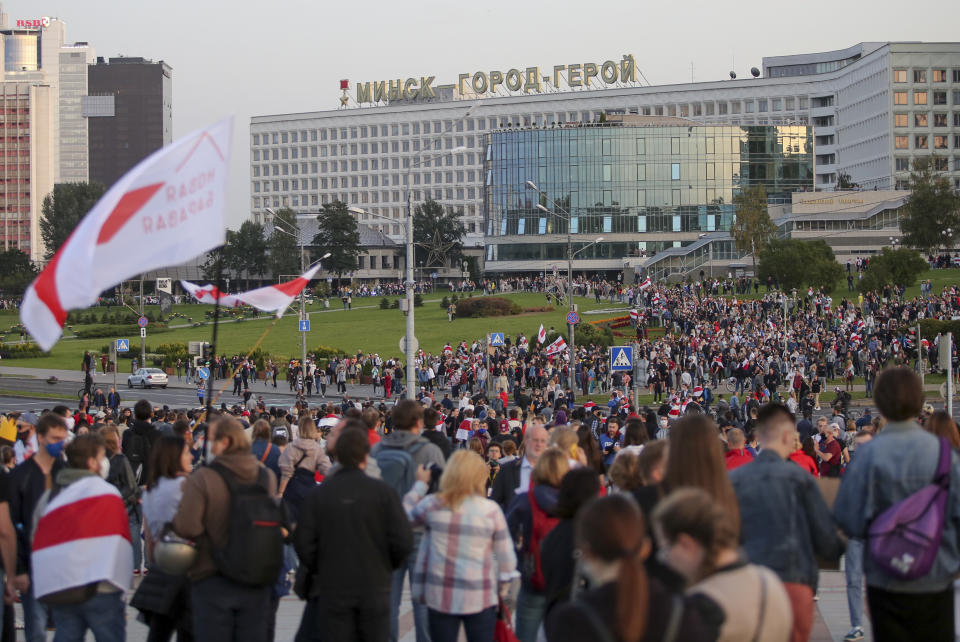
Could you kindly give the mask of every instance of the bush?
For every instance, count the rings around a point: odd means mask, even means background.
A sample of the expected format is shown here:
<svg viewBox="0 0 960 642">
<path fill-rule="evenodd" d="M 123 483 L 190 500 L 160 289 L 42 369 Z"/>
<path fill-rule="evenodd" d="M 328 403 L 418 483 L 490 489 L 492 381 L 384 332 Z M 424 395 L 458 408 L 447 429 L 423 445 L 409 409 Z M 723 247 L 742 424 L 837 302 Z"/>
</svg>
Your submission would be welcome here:
<svg viewBox="0 0 960 642">
<path fill-rule="evenodd" d="M 414 296 L 414 307 L 422 307 L 423 305 L 423 299 L 421 294 L 417 292 Z"/>
<path fill-rule="evenodd" d="M 445 310 L 449 307 L 450 303 L 450 299 L 446 296 L 444 296 L 441 301 L 440 304 L 441 309 Z"/>
<path fill-rule="evenodd" d="M 506 316 L 518 314 L 522 313 L 522 308 L 517 304 L 505 299 L 498 297 L 485 297 L 481 298 L 473 298 L 463 299 L 457 302 L 456 307 L 456 313 L 458 317 L 465 318 L 500 316 Z"/>
<path fill-rule="evenodd" d="M 926 260 L 915 250 L 907 248 L 892 249 L 884 246 L 880 254 L 871 257 L 866 270 L 859 282 L 859 289 L 864 292 L 873 291 L 881 291 L 888 284 L 904 286 L 912 285 L 916 280 L 928 267 Z"/>
<path fill-rule="evenodd" d="M 45 356 L 46 354 L 36 343 L 24 343 L 26 344 L 4 345 L 0 345 L 0 358 L 5 359 L 11 359 L 34 358 Z"/>
<path fill-rule="evenodd" d="M 76 337 L 82 339 L 98 338 L 117 337 L 121 338 L 128 335 L 139 334 L 138 328 L 125 325 L 105 325 L 103 326 L 88 328 L 83 328 L 75 330 Z M 153 333 L 166 332 L 167 328 L 162 324 L 156 324 L 148 331 Z"/>
<path fill-rule="evenodd" d="M 398 299 L 394 299 L 391 304 L 390 307 L 392 309 L 399 309 L 400 307 L 400 300 Z"/>
<path fill-rule="evenodd" d="M 391 304 L 390 300 L 386 297 L 382 297 L 379 303 L 379 305 L 380 309 L 385 310 L 390 309 L 391 305 Z"/>
<path fill-rule="evenodd" d="M 344 357 L 348 354 L 340 348 L 319 345 L 311 349 L 308 349 L 308 354 L 312 354 L 317 358 L 324 358 L 328 359 L 336 357 Z"/>
</svg>

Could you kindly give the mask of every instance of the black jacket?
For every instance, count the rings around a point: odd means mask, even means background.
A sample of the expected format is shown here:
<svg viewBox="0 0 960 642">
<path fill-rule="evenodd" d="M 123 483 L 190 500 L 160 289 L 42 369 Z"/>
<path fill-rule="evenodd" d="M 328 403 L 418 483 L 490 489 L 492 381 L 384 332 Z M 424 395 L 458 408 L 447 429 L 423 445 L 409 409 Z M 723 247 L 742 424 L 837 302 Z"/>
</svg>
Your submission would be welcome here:
<svg viewBox="0 0 960 642">
<path fill-rule="evenodd" d="M 9 489 L 9 505 L 11 520 L 17 532 L 17 574 L 24 574 L 30 571 L 31 533 L 33 525 L 33 512 L 46 489 L 46 480 L 43 471 L 31 457 L 16 467 L 11 473 L 8 481 Z M 51 470 L 51 478 L 55 477 L 58 471 L 64 466 L 61 460 L 56 459 Z"/>
<path fill-rule="evenodd" d="M 502 466 L 494 481 L 491 492 L 490 499 L 497 502 L 501 507 L 505 511 L 513 501 L 516 489 L 520 482 L 520 470 L 523 458 L 521 457 L 513 461 L 507 463 Z"/>
<path fill-rule="evenodd" d="M 450 457 L 452 450 L 452 446 L 450 441 L 444 433 L 445 432 L 434 430 L 425 430 L 420 433 L 420 435 L 438 447 L 442 452 L 444 459 L 448 459 Z"/>
<path fill-rule="evenodd" d="M 407 559 L 413 548 L 413 535 L 409 520 L 395 491 L 382 481 L 370 478 L 360 469 L 343 468 L 307 495 L 301 508 L 300 518 L 295 535 L 295 547 L 301 563 L 313 574 L 308 597 L 363 596 L 373 593 L 388 594 L 391 587 L 391 573 Z"/>
</svg>

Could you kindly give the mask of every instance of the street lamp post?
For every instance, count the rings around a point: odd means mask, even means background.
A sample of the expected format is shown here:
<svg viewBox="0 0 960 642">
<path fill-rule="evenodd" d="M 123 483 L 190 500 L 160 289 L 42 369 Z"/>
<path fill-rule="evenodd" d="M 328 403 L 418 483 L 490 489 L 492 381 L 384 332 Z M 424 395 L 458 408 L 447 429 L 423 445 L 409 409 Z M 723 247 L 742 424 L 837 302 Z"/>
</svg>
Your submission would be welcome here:
<svg viewBox="0 0 960 642">
<path fill-rule="evenodd" d="M 559 215 L 567 221 L 567 256 L 568 260 L 567 281 L 568 311 L 573 313 L 576 309 L 573 299 L 572 263 L 574 256 L 591 246 L 602 241 L 602 236 L 574 252 L 572 248 L 571 217 L 570 213 L 562 208 L 552 199 L 542 191 L 531 181 L 526 181 L 527 187 L 535 192 L 553 205 L 554 211 L 550 210 L 541 203 L 537 202 L 537 209 L 552 215 Z M 568 386 L 571 391 L 575 391 L 575 324 L 568 323 L 569 342 L 568 347 L 569 354 L 568 381 Z"/>
<path fill-rule="evenodd" d="M 272 221 L 276 230 L 280 232 L 296 239 L 298 244 L 301 262 L 301 275 L 307 271 L 305 249 L 302 235 L 298 226 L 295 231 L 285 229 L 279 224 L 283 219 L 278 219 L 275 212 L 270 208 L 266 208 L 266 211 L 270 213 L 273 217 Z M 300 328 L 302 353 L 301 356 L 301 372 L 306 376 L 306 332 Z M 299 321 L 303 321 L 307 319 L 307 314 L 305 306 L 305 288 L 300 290 L 299 299 L 300 306 L 299 317 Z M 321 257 L 318 262 L 330 257 L 330 253 L 328 252 Z M 303 325 L 298 322 L 298 329 Z"/>
</svg>

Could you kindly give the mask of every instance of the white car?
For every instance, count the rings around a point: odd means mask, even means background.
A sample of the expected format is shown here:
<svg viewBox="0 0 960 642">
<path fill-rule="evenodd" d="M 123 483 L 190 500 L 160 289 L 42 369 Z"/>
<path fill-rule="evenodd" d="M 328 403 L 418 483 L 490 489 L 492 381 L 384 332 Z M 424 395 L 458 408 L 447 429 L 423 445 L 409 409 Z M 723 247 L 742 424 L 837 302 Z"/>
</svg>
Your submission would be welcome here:
<svg viewBox="0 0 960 642">
<path fill-rule="evenodd" d="M 155 386 L 166 388 L 168 381 L 166 373 L 158 368 L 140 368 L 133 374 L 128 377 L 128 389 L 138 385 L 142 388 L 151 388 Z"/>
</svg>

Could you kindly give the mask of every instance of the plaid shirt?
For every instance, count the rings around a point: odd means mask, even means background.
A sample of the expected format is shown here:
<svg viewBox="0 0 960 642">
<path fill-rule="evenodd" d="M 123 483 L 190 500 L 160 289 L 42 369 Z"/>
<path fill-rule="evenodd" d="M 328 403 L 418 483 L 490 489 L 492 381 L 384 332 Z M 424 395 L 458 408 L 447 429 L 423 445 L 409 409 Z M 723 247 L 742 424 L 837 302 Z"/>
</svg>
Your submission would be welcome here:
<svg viewBox="0 0 960 642">
<path fill-rule="evenodd" d="M 404 497 L 403 503 L 414 527 L 424 526 L 427 532 L 420 545 L 412 574 L 411 591 L 414 600 L 440 612 L 452 614 L 466 614 L 477 613 L 498 603 L 498 582 L 506 582 L 517 576 L 517 559 L 502 511 L 497 503 L 480 496 L 470 496 L 455 510 L 451 510 L 435 495 L 424 496 L 427 486 L 419 480 Z"/>
</svg>

